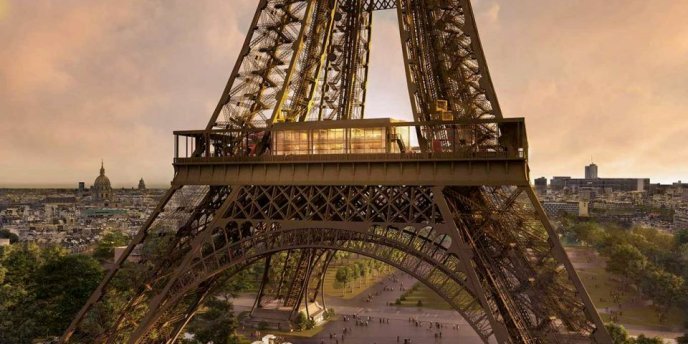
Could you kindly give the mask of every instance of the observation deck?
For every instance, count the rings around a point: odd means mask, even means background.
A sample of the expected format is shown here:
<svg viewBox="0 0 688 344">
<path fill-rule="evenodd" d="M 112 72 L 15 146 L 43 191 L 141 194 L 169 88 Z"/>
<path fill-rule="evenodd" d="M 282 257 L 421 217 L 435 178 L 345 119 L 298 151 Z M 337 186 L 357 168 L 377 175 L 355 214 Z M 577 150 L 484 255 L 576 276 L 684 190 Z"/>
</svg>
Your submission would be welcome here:
<svg viewBox="0 0 688 344">
<path fill-rule="evenodd" d="M 529 185 L 527 158 L 528 145 L 524 118 L 492 119 L 468 119 L 445 121 L 407 122 L 381 118 L 372 119 L 277 123 L 269 128 L 216 129 L 174 132 L 174 157 L 175 177 L 172 183 L 176 185 L 504 185 Z"/>
</svg>

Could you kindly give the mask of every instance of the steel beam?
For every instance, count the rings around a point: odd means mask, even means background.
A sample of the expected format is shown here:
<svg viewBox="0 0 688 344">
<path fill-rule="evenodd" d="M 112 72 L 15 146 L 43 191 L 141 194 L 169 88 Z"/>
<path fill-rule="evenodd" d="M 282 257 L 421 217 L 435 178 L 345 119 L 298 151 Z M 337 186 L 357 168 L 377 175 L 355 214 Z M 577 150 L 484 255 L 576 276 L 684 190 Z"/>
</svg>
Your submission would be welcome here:
<svg viewBox="0 0 688 344">
<path fill-rule="evenodd" d="M 501 185 L 505 183 L 522 186 L 529 185 L 528 168 L 525 160 L 477 160 L 471 161 L 415 160 L 350 161 L 334 160 L 330 161 L 270 163 L 257 162 L 253 163 L 215 163 L 210 160 L 205 163 L 175 163 L 176 172 L 172 185 L 268 185 L 280 184 L 285 185 L 464 185 Z"/>
</svg>

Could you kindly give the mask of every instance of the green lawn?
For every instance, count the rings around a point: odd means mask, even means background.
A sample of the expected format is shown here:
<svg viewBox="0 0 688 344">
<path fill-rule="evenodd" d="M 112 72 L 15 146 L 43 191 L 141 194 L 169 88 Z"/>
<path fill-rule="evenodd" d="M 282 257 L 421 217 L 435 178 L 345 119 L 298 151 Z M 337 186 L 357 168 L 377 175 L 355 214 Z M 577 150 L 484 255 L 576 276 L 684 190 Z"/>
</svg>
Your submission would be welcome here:
<svg viewBox="0 0 688 344">
<path fill-rule="evenodd" d="M 452 309 L 452 307 L 443 299 L 432 290 L 418 281 L 414 286 L 403 294 L 404 300 L 398 305 L 405 307 L 418 307 L 418 301 L 421 300 L 423 309 L 424 308 L 446 310 Z"/>
</svg>

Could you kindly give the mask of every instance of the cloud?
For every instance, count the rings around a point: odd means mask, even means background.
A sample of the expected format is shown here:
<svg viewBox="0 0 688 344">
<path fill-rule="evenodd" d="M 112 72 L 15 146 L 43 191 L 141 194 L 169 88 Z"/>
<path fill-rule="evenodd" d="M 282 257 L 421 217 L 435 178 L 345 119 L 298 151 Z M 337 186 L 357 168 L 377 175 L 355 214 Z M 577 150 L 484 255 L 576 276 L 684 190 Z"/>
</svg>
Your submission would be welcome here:
<svg viewBox="0 0 688 344">
<path fill-rule="evenodd" d="M 97 174 L 99 160 L 104 157 L 112 182 L 118 186 L 131 186 L 142 176 L 154 184 L 165 185 L 171 178 L 172 130 L 204 127 L 224 84 L 248 24 L 242 16 L 254 6 L 249 0 L 229 3 L 224 1 L 190 3 L 185 1 L 127 1 L 106 2 L 72 1 L 12 2 L 12 15 L 0 24 L 0 38 L 7 46 L 0 53 L 0 115 L 5 125 L 0 126 L 0 178 L 3 185 L 24 184 L 74 184 L 79 180 L 90 182 Z"/>
<path fill-rule="evenodd" d="M 77 181 L 93 182 L 103 157 L 108 174 L 116 186 L 134 186 L 141 176 L 150 184 L 166 185 L 172 177 L 172 130 L 203 128 L 218 99 L 240 49 L 255 7 L 255 0 L 149 1 L 124 0 L 95 2 L 84 0 L 0 1 L 0 123 L 0 185 L 53 184 L 75 185 Z M 688 122 L 682 121 L 688 104 L 688 28 L 683 23 L 688 14 L 688 3 L 666 0 L 650 3 L 639 0 L 582 1 L 478 0 L 473 3 L 478 27 L 502 108 L 507 116 L 526 116 L 531 147 L 531 167 L 534 175 L 578 175 L 593 155 L 603 176 L 648 176 L 670 182 L 688 174 L 688 153 L 685 148 Z M 371 116 L 411 118 L 395 11 L 376 13 L 367 110 Z"/>
</svg>

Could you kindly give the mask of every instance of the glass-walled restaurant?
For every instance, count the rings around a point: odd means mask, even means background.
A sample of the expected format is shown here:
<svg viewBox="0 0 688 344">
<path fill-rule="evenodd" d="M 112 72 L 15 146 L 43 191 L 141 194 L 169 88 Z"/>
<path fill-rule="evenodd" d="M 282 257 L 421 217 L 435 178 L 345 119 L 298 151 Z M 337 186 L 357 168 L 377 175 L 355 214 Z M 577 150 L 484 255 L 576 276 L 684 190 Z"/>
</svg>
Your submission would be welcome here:
<svg viewBox="0 0 688 344">
<path fill-rule="evenodd" d="M 224 129 L 175 132 L 175 158 L 208 157 L 237 157 L 319 155 L 413 153 L 421 153 L 416 135 L 416 125 L 424 135 L 425 153 L 462 155 L 466 157 L 496 158 L 501 157 L 526 158 L 528 144 L 525 131 L 525 124 L 522 118 L 503 119 L 439 121 L 420 123 L 399 121 L 387 118 L 344 120 L 331 121 L 275 123 L 269 132 L 260 128 L 240 129 Z"/>
<path fill-rule="evenodd" d="M 355 128 L 351 127 L 354 121 L 332 121 L 297 123 L 279 123 L 274 125 L 270 152 L 274 155 L 332 154 L 363 154 L 407 152 L 410 140 L 410 127 L 396 127 L 389 124 L 400 121 L 389 119 L 365 119 L 363 120 L 355 120 Z"/>
</svg>

